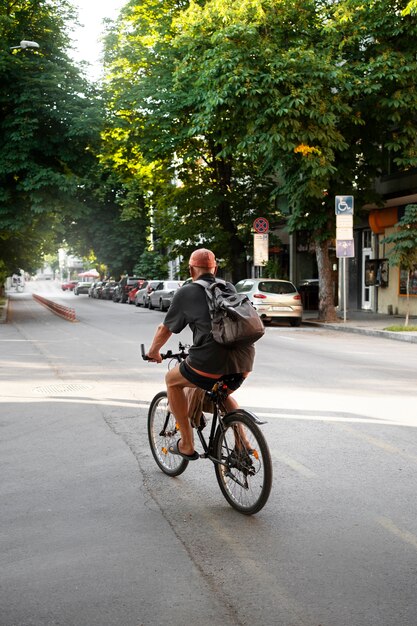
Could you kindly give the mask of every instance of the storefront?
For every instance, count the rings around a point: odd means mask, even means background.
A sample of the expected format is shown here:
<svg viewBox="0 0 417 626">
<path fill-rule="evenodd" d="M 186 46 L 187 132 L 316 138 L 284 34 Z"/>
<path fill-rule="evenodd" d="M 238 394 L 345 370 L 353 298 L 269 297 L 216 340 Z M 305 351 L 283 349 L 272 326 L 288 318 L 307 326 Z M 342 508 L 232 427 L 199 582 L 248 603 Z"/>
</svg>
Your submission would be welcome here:
<svg viewBox="0 0 417 626">
<path fill-rule="evenodd" d="M 390 245 L 383 243 L 384 238 L 394 232 L 396 225 L 404 213 L 405 205 L 417 202 L 417 196 L 411 196 L 408 198 L 396 198 L 397 206 L 387 206 L 381 209 L 372 209 L 369 214 L 369 222 L 372 244 L 364 268 L 364 289 L 369 289 L 369 297 L 371 309 L 379 313 L 405 315 L 407 308 L 407 273 L 403 268 L 390 266 L 388 261 Z M 410 315 L 417 315 L 417 266 L 411 276 L 409 284 L 410 302 Z"/>
</svg>

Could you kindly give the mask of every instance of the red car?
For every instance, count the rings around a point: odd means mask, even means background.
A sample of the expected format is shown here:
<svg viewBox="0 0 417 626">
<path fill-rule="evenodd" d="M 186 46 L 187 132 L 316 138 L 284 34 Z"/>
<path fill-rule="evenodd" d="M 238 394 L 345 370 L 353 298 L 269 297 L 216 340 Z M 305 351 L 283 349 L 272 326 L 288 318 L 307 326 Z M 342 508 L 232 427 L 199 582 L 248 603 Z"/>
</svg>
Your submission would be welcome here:
<svg viewBox="0 0 417 626">
<path fill-rule="evenodd" d="M 70 282 L 65 282 L 61 284 L 61 288 L 63 291 L 70 290 L 68 291 L 73 291 L 75 287 L 78 283 L 80 281 L 68 281 Z"/>
<path fill-rule="evenodd" d="M 134 287 L 130 289 L 128 293 L 127 300 L 129 304 L 135 304 L 135 297 L 138 290 L 142 287 L 145 282 L 145 280 L 143 279 L 139 279 Z"/>
</svg>

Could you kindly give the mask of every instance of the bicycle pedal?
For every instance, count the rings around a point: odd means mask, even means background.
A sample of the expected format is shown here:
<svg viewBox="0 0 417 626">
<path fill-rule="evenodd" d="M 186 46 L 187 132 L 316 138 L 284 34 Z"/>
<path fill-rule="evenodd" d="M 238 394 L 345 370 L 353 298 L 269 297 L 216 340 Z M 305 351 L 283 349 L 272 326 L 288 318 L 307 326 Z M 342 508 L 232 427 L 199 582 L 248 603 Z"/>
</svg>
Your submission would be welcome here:
<svg viewBox="0 0 417 626">
<path fill-rule="evenodd" d="M 201 432 L 207 425 L 208 422 L 207 419 L 203 413 L 202 412 L 200 419 L 200 423 L 197 429 L 197 430 Z"/>
</svg>

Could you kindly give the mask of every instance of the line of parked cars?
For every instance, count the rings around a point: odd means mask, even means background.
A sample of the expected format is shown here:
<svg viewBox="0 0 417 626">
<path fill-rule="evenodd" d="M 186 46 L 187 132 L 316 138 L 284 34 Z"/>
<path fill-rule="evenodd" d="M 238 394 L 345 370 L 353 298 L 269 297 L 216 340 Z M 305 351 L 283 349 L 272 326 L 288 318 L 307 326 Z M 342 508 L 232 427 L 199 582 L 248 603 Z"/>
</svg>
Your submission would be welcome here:
<svg viewBox="0 0 417 626">
<path fill-rule="evenodd" d="M 69 287 L 67 283 L 63 283 L 61 287 L 64 291 L 71 288 L 75 295 L 85 294 L 94 299 L 112 300 L 114 302 L 134 304 L 135 305 L 163 311 L 168 310 L 174 294 L 182 285 L 184 281 L 168 280 L 146 280 L 143 278 L 135 276 L 125 276 L 118 282 L 112 280 L 102 281 L 96 281 L 92 283 L 72 281 L 74 285 Z"/>
<path fill-rule="evenodd" d="M 111 280 L 88 283 L 77 283 L 73 288 L 74 294 L 87 293 L 90 298 L 112 300 L 116 302 L 133 304 L 138 307 L 142 307 L 164 311 L 168 309 L 177 290 L 183 285 L 185 281 L 169 280 L 148 280 L 135 276 L 130 277 L 126 276 L 118 282 Z M 262 319 L 267 323 L 277 319 L 288 322 L 292 326 L 300 326 L 303 314 L 303 304 L 301 295 L 292 282 L 280 279 L 258 278 L 248 278 L 238 282 L 236 286 L 237 292 L 246 294 Z M 186 283 L 192 279 L 187 279 Z"/>
</svg>

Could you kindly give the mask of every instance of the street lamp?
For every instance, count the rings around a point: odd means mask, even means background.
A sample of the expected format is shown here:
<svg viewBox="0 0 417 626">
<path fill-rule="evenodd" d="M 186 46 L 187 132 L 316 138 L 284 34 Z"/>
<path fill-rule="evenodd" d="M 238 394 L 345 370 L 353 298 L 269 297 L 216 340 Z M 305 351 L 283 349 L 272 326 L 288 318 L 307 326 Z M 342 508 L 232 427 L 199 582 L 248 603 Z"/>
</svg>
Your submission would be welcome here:
<svg viewBox="0 0 417 626">
<path fill-rule="evenodd" d="M 9 49 L 20 49 L 35 48 L 39 48 L 39 44 L 38 43 L 34 41 L 22 40 L 18 46 L 14 46 Z"/>
</svg>

